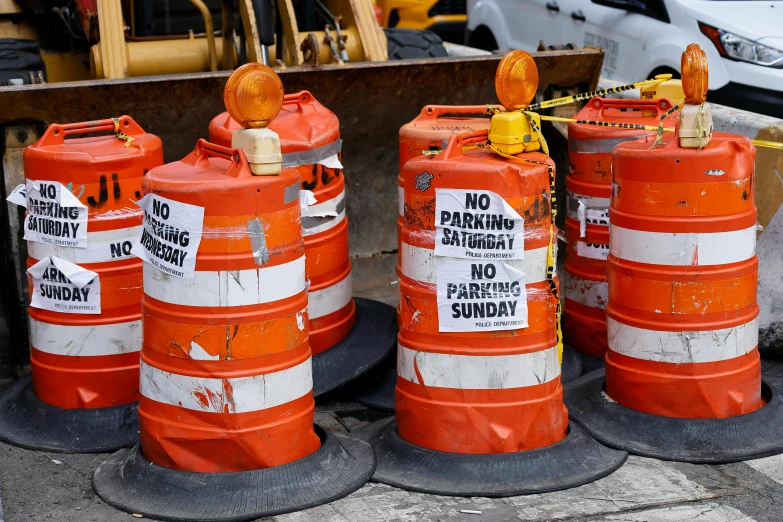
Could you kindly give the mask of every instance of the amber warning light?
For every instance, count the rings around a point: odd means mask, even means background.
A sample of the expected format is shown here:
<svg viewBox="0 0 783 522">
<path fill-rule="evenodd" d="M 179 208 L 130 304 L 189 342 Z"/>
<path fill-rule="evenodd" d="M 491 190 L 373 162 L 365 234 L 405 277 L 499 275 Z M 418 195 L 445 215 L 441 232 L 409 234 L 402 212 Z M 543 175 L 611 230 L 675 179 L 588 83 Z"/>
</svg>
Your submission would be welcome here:
<svg viewBox="0 0 783 522">
<path fill-rule="evenodd" d="M 519 50 L 514 50 L 505 55 L 501 61 L 496 72 L 495 81 L 496 94 L 499 100 L 506 110 L 525 109 L 534 98 L 538 85 L 538 72 L 534 59 L 526 52 Z"/>
<path fill-rule="evenodd" d="M 245 128 L 264 128 L 275 118 L 282 108 L 284 93 L 283 85 L 277 74 L 268 66 L 258 63 L 249 63 L 240 67 L 229 77 L 224 90 L 224 104 L 231 117 Z"/>
</svg>

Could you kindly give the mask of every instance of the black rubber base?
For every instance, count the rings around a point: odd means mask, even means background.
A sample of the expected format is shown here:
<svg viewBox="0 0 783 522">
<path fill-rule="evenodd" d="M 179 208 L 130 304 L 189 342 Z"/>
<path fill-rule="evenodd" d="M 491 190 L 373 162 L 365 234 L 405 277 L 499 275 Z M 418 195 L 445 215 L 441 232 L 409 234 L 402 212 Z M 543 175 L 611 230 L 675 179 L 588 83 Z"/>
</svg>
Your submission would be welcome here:
<svg viewBox="0 0 783 522">
<path fill-rule="evenodd" d="M 139 442 L 137 408 L 137 403 L 105 408 L 66 410 L 43 402 L 35 395 L 32 384 L 32 378 L 28 375 L 16 381 L 0 398 L 0 440 L 18 446 L 29 449 L 65 453 L 102 453 L 132 446 Z"/>
<path fill-rule="evenodd" d="M 396 363 L 396 349 L 375 368 L 352 383 L 350 393 L 357 402 L 366 406 L 383 411 L 394 412 L 395 402 L 395 392 L 397 376 Z"/>
<path fill-rule="evenodd" d="M 783 359 L 770 359 L 764 358 L 762 361 L 762 379 L 779 389 L 783 390 Z"/>
<path fill-rule="evenodd" d="M 605 371 L 599 370 L 584 376 L 565 389 L 565 402 L 572 420 L 584 427 L 593 437 L 606 445 L 625 450 L 636 455 L 683 462 L 718 464 L 764 457 L 783 452 L 783 402 L 780 391 L 766 382 L 762 382 L 762 394 L 769 402 L 756 412 L 725 419 L 688 419 L 657 416 L 630 409 L 608 399 L 604 391 Z"/>
<path fill-rule="evenodd" d="M 605 359 L 603 358 L 581 355 L 582 360 L 583 372 L 583 376 L 591 372 L 605 368 Z"/>
<path fill-rule="evenodd" d="M 500 497 L 558 491 L 586 484 L 611 474 L 625 462 L 628 453 L 603 446 L 594 440 L 581 427 L 572 425 L 566 438 L 552 446 L 524 452 L 483 455 L 474 455 L 439 452 L 412 445 L 399 437 L 394 419 L 383 419 L 351 434 L 369 442 L 375 452 L 378 466 L 371 480 L 413 491 L 442 495 Z"/>
<path fill-rule="evenodd" d="M 241 472 L 219 473 L 202 473 L 174 470 L 153 464 L 143 456 L 138 446 L 118 451 L 97 467 L 93 475 L 93 487 L 99 497 L 113 507 L 129 513 L 137 513 L 155 519 L 169 521 L 244 521 L 296 511 L 328 503 L 343 497 L 360 488 L 369 480 L 376 466 L 372 450 L 366 443 L 333 434 L 316 425 L 315 429 L 322 442 L 321 448 L 311 455 L 290 463 L 265 469 Z"/>
<path fill-rule="evenodd" d="M 352 386 L 351 393 L 356 401 L 366 406 L 384 411 L 394 412 L 395 403 L 395 390 L 397 377 L 396 366 L 396 350 L 388 356 L 374 369 L 358 379 Z M 567 383 L 582 375 L 582 360 L 580 354 L 570 346 L 564 345 L 562 374 L 562 382 Z"/>
<path fill-rule="evenodd" d="M 561 379 L 563 384 L 573 381 L 583 374 L 583 364 L 581 354 L 572 347 L 570 345 L 564 344 L 563 353 L 563 362 L 561 372 Z"/>
<path fill-rule="evenodd" d="M 317 397 L 342 386 L 363 374 L 381 362 L 396 345 L 397 328 L 396 311 L 392 306 L 373 300 L 361 298 L 353 298 L 356 305 L 356 321 L 348 336 L 339 343 L 313 357 L 313 395 Z"/>
</svg>

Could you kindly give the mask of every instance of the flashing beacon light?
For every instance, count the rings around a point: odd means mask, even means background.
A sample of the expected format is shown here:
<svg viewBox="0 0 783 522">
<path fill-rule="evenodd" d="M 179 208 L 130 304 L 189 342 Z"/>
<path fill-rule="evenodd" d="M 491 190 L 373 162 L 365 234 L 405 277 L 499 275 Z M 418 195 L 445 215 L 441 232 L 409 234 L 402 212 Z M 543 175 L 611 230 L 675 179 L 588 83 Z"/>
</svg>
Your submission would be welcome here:
<svg viewBox="0 0 783 522">
<path fill-rule="evenodd" d="M 684 96 L 684 104 L 681 110 L 679 133 L 680 147 L 685 148 L 704 148 L 709 142 L 712 136 L 713 124 L 710 105 L 706 103 L 706 96 L 708 88 L 708 67 L 706 54 L 696 43 L 688 45 L 682 55 L 681 62 L 682 85 Z"/>
<path fill-rule="evenodd" d="M 682 56 L 681 63 L 682 86 L 686 104 L 698 105 L 706 101 L 706 96 L 708 88 L 708 67 L 706 53 L 696 44 L 689 44 Z"/>
<path fill-rule="evenodd" d="M 230 116 L 244 127 L 232 134 L 232 148 L 244 150 L 253 175 L 276 175 L 280 173 L 282 158 L 279 137 L 275 132 L 266 127 L 279 113 L 283 105 L 284 89 L 279 76 L 268 66 L 258 63 L 248 63 L 236 69 L 229 78 L 224 89 L 224 104 Z"/>
<path fill-rule="evenodd" d="M 523 112 L 533 99 L 538 87 L 538 73 L 535 61 L 528 53 L 520 50 L 514 50 L 505 55 L 498 66 L 495 77 L 496 96 L 507 111 L 493 115 L 490 123 L 489 140 L 497 150 L 505 154 L 515 155 L 524 152 L 538 151 L 541 147 L 534 125 L 539 129 L 541 124 L 539 114 L 531 112 Z"/>
<path fill-rule="evenodd" d="M 517 109 L 525 109 L 534 98 L 538 85 L 538 72 L 534 59 L 526 52 L 519 50 L 514 50 L 505 55 L 499 64 L 495 77 L 495 83 L 496 93 L 501 104 L 509 111 Z"/>
<path fill-rule="evenodd" d="M 224 91 L 224 104 L 231 117 L 245 128 L 264 128 L 275 118 L 282 108 L 284 93 L 283 85 L 278 75 L 268 66 L 258 63 L 249 63 L 237 68 L 227 81 Z"/>
</svg>

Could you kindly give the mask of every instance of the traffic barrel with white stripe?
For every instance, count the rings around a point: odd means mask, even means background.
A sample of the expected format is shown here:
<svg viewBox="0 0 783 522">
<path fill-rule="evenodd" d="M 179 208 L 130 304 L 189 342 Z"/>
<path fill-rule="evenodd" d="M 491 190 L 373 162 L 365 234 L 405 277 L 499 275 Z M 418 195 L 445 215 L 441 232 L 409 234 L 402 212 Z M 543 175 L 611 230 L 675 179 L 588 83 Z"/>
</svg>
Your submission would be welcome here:
<svg viewBox="0 0 783 522">
<path fill-rule="evenodd" d="M 681 149 L 672 135 L 661 148 L 651 149 L 652 137 L 618 146 L 612 154 L 615 186 L 610 212 L 611 226 L 611 248 L 608 263 L 609 295 L 607 314 L 609 350 L 606 357 L 606 393 L 621 405 L 650 414 L 684 418 L 725 418 L 749 413 L 762 406 L 756 299 L 759 261 L 755 253 L 757 212 L 754 200 L 754 149 L 750 141 L 739 136 L 716 134 L 705 149 Z"/>
<path fill-rule="evenodd" d="M 565 391 L 566 401 L 572 418 L 602 442 L 642 456 L 697 463 L 735 462 L 783 452 L 783 393 L 762 380 L 758 348 L 757 257 L 755 252 L 757 211 L 754 200 L 754 147 L 747 138 L 716 132 L 704 148 L 681 148 L 679 134 L 664 135 L 661 146 L 654 146 L 655 135 L 619 145 L 613 151 L 614 188 L 610 210 L 610 253 L 608 257 L 607 349 L 605 371 L 594 372 Z"/>
<path fill-rule="evenodd" d="M 147 171 L 163 163 L 162 143 L 158 137 L 147 133 L 127 115 L 116 119 L 49 126 L 39 141 L 24 151 L 27 215 L 25 222 L 31 302 L 29 312 L 32 382 L 36 397 L 47 405 L 74 411 L 70 415 L 67 443 L 55 423 L 55 413 L 48 419 L 40 419 L 42 434 L 58 429 L 58 436 L 51 438 L 60 450 L 85 451 L 114 449 L 137 442 L 134 404 L 138 400 L 139 358 L 141 335 L 142 262 L 131 254 L 131 246 L 141 227 L 143 213 L 136 203 L 141 196 L 142 179 Z M 100 416 L 108 419 L 102 429 L 104 441 L 97 441 L 84 433 L 96 429 L 91 420 Z M 24 443 L 26 436 L 18 440 L 8 434 L 7 439 Z M 37 416 L 31 413 L 23 422 L 28 423 Z M 95 132 L 109 135 L 84 137 Z M 117 415 L 127 418 L 117 424 Z M 26 446 L 39 446 L 31 440 Z"/>
<path fill-rule="evenodd" d="M 193 153 L 182 160 L 153 170 L 145 180 L 142 207 L 145 212 L 144 229 L 133 249 L 145 261 L 140 415 L 141 447 L 119 451 L 102 463 L 93 474 L 93 488 L 104 501 L 119 509 L 157 519 L 189 521 L 250 520 L 307 508 L 336 500 L 358 489 L 369 479 L 376 464 L 369 445 L 338 437 L 313 424 L 314 410 L 312 367 L 307 310 L 304 246 L 301 227 L 300 175 L 295 168 L 282 168 L 279 136 L 266 127 L 280 111 L 284 89 L 278 76 L 266 65 L 251 62 L 237 69 L 228 79 L 223 97 L 230 114 L 246 126 L 233 135 L 232 142 L 241 146 L 231 149 L 199 140 Z"/>
<path fill-rule="evenodd" d="M 281 112 L 268 126 L 280 136 L 283 167 L 295 168 L 301 176 L 301 188 L 312 192 L 314 199 L 302 212 L 301 222 L 305 245 L 306 275 L 308 282 L 310 343 L 313 354 L 314 392 L 316 396 L 342 385 L 367 370 L 393 348 L 393 323 L 384 307 L 377 303 L 352 299 L 351 273 L 352 269 L 349 253 L 345 182 L 342 170 L 339 119 L 306 91 L 285 95 Z M 209 126 L 210 141 L 231 147 L 233 133 L 242 127 L 226 112 L 214 117 Z M 371 340 L 375 325 L 386 330 L 384 339 Z M 379 310 L 384 324 L 380 326 L 376 321 Z M 368 327 L 368 319 L 374 326 Z"/>
<path fill-rule="evenodd" d="M 432 151 L 440 151 L 451 136 L 468 132 L 488 129 L 490 120 L 487 114 L 487 105 L 452 106 L 444 105 L 426 105 L 415 118 L 401 127 L 399 133 L 398 209 L 398 252 L 400 245 L 401 230 L 404 223 L 404 165 L 411 159 Z M 364 378 L 356 390 L 355 397 L 357 401 L 368 406 L 388 411 L 393 411 L 396 379 L 396 362 L 394 354 L 390 354 L 382 364 Z"/>
<path fill-rule="evenodd" d="M 657 125 L 665 112 L 671 108 L 671 103 L 666 99 L 646 100 L 592 98 L 574 118 L 581 120 L 612 122 L 621 126 L 609 127 L 578 123 L 568 123 L 569 171 L 566 177 L 567 202 L 565 227 L 566 237 L 566 253 L 564 285 L 563 333 L 565 342 L 587 356 L 603 358 L 607 348 L 606 321 L 607 284 L 606 275 L 606 261 L 609 251 L 609 206 L 612 188 L 612 149 L 620 143 L 634 140 L 651 132 L 642 130 L 621 128 L 622 124 Z M 673 127 L 675 119 L 667 119 L 666 123 Z"/>
<path fill-rule="evenodd" d="M 379 459 L 375 480 L 427 492 L 466 495 L 507 495 L 533 491 L 543 483 L 558 482 L 561 489 L 578 476 L 579 484 L 609 473 L 624 460 L 624 455 L 612 452 L 599 456 L 600 447 L 575 426 L 569 430 L 568 413 L 562 401 L 561 366 L 558 344 L 556 281 L 550 255 L 555 235 L 550 188 L 554 175 L 554 162 L 536 151 L 509 160 L 486 150 L 487 130 L 453 136 L 439 155 L 410 159 L 404 167 L 405 220 L 400 239 L 399 267 L 400 301 L 395 419 L 367 435 Z M 582 467 L 568 471 L 559 464 L 573 461 L 573 451 L 586 456 Z M 548 470 L 529 466 L 532 460 L 543 458 L 554 463 Z"/>
<path fill-rule="evenodd" d="M 144 258 L 143 338 L 139 406 L 140 447 L 117 452 L 97 468 L 92 482 L 99 496 L 114 507 L 158 519 L 191 521 L 253 519 L 324 503 L 354 491 L 368 480 L 374 466 L 371 449 L 356 442 L 344 442 L 313 424 L 312 364 L 308 336 L 304 248 L 300 225 L 300 179 L 296 169 L 284 169 L 277 175 L 252 175 L 245 153 L 200 141 L 193 153 L 184 159 L 152 170 L 144 181 L 144 229 L 133 250 Z"/>
<path fill-rule="evenodd" d="M 406 216 L 400 239 L 400 321 L 396 415 L 400 437 L 414 444 L 439 451 L 476 454 L 521 451 L 553 444 L 565 437 L 568 415 L 563 405 L 555 319 L 556 303 L 547 283 L 547 252 L 550 243 L 549 158 L 537 152 L 524 156 L 540 163 L 510 162 L 481 150 L 462 155 L 458 149 L 464 144 L 486 139 L 486 132 L 452 139 L 447 150 L 431 159 L 414 159 L 405 165 L 405 196 Z M 468 278 L 449 283 L 449 271 L 454 271 L 467 266 Z M 457 248 L 476 258 L 475 262 L 456 254 Z M 471 197 L 482 198 L 473 208 Z M 448 253 L 439 251 L 448 240 Z"/>
<path fill-rule="evenodd" d="M 253 176 L 242 153 L 201 141 L 189 157 L 152 170 L 144 180 L 145 231 L 139 242 L 151 262 L 144 263 L 143 336 L 139 408 L 141 448 L 145 457 L 160 466 L 198 472 L 239 471 L 271 467 L 304 457 L 319 449 L 319 440 L 313 430 L 314 407 L 307 316 L 304 248 L 299 225 L 299 172 L 286 168 L 278 176 Z M 190 266 L 178 261 L 192 259 Z M 171 261 L 165 261 L 172 247 Z"/>
</svg>

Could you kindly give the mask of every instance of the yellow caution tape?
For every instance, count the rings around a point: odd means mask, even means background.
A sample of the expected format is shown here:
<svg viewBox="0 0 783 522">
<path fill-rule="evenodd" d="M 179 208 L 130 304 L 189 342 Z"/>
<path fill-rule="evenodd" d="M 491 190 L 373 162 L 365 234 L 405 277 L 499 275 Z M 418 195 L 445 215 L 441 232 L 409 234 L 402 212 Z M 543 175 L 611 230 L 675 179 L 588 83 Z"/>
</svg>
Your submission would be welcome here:
<svg viewBox="0 0 783 522">
<path fill-rule="evenodd" d="M 129 147 L 134 138 L 125 134 L 120 131 L 120 126 L 118 118 L 112 118 L 114 125 L 114 133 L 117 138 L 125 141 L 125 147 Z"/>
<path fill-rule="evenodd" d="M 573 95 L 532 104 L 525 108 L 525 110 L 534 111 L 541 109 L 550 108 L 574 103 L 578 101 L 608 94 L 617 93 L 650 85 L 657 85 L 672 78 L 672 74 L 661 74 L 652 79 L 611 88 Z"/>
<path fill-rule="evenodd" d="M 756 146 L 770 148 L 779 149 L 783 150 L 783 143 L 763 140 L 750 140 Z"/>
<path fill-rule="evenodd" d="M 620 123 L 595 120 L 583 120 L 568 118 L 540 115 L 541 120 L 547 121 L 573 123 L 592 125 L 607 127 L 626 129 L 655 131 L 659 130 L 659 126 L 644 125 L 640 124 Z M 662 132 L 674 132 L 674 128 L 664 128 Z"/>
<path fill-rule="evenodd" d="M 665 130 L 663 122 L 670 116 L 684 105 L 684 102 L 680 102 L 672 107 L 663 114 L 660 119 L 659 125 L 656 130 L 656 139 L 652 147 L 657 147 L 662 145 L 662 137 Z"/>
</svg>

